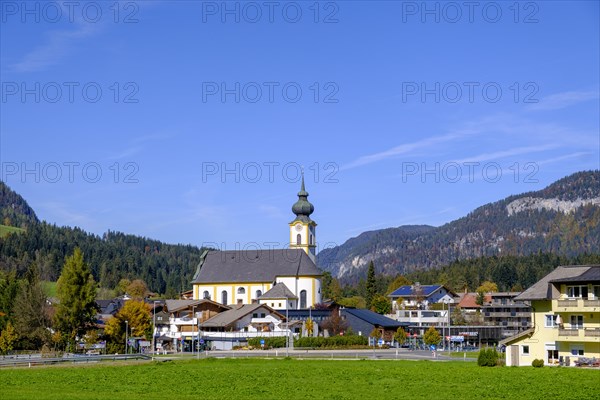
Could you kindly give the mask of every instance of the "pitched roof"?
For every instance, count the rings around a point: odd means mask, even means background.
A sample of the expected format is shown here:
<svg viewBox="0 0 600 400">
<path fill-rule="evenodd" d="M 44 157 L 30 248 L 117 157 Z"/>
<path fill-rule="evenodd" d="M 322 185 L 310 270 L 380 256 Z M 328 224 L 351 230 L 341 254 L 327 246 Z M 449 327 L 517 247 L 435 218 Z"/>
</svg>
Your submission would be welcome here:
<svg viewBox="0 0 600 400">
<path fill-rule="evenodd" d="M 166 300 L 165 305 L 168 312 L 174 312 L 182 310 L 187 309 L 193 306 L 197 306 L 202 304 L 209 303 L 217 305 L 225 309 L 229 309 L 229 307 L 213 301 L 208 299 L 202 299 L 200 300 Z"/>
<path fill-rule="evenodd" d="M 481 306 L 476 302 L 477 298 L 477 294 L 475 293 L 465 293 L 461 300 L 458 304 L 458 307 L 463 308 L 481 308 Z"/>
<path fill-rule="evenodd" d="M 192 283 L 242 282 L 273 282 L 277 276 L 321 276 L 322 274 L 307 254 L 301 249 L 277 249 L 275 250 L 215 251 L 208 251 L 200 261 L 193 279 Z"/>
<path fill-rule="evenodd" d="M 550 282 L 560 283 L 577 283 L 600 282 L 600 266 L 591 266 L 588 270 L 580 275 L 575 277 L 570 277 L 555 279 Z"/>
<path fill-rule="evenodd" d="M 255 303 L 253 304 L 246 304 L 223 312 L 216 315 L 201 323 L 199 327 L 206 328 L 223 328 L 232 324 L 236 321 L 260 308 L 265 308 L 272 314 L 274 314 L 280 317 L 280 319 L 285 319 L 285 317 L 266 305 Z"/>
<path fill-rule="evenodd" d="M 397 328 L 406 325 L 400 322 L 389 318 L 382 315 L 366 309 L 353 309 L 345 308 L 347 309 L 342 309 L 342 313 L 347 313 L 352 315 L 366 322 L 375 326 L 379 326 L 385 328 Z"/>
<path fill-rule="evenodd" d="M 559 266 L 541 279 L 515 298 L 515 300 L 546 300 L 559 297 L 558 289 L 552 285 L 552 282 L 571 282 L 580 280 L 586 273 L 590 274 L 586 276 L 594 277 L 597 272 L 589 271 L 592 270 L 600 269 L 600 265 L 585 265 L 583 266 Z"/>
<path fill-rule="evenodd" d="M 263 294 L 259 299 L 283 299 L 287 298 L 292 299 L 298 299 L 284 283 L 280 282 L 275 284 L 272 288 Z"/>
<path fill-rule="evenodd" d="M 416 285 L 404 285 L 392 292 L 388 297 L 415 297 L 415 289 Z M 421 291 L 421 296 L 428 297 L 437 290 L 444 287 L 443 285 L 420 285 Z M 451 295 L 452 293 L 450 290 L 446 288 L 446 289 Z"/>
</svg>

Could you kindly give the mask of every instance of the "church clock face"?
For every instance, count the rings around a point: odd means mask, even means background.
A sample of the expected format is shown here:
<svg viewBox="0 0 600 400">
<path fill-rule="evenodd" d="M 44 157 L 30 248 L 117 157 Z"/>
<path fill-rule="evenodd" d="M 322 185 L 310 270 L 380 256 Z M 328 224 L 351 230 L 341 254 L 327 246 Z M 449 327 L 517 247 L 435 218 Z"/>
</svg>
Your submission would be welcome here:
<svg viewBox="0 0 600 400">
<path fill-rule="evenodd" d="M 296 224 L 295 227 L 296 231 L 298 232 L 302 231 L 302 224 Z"/>
</svg>

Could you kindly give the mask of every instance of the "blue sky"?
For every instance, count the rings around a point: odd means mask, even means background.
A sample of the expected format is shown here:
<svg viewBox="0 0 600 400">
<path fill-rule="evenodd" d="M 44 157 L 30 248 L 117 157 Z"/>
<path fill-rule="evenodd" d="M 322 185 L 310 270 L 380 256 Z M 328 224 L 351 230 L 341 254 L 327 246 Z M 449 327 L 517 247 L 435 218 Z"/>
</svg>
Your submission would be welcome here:
<svg viewBox="0 0 600 400">
<path fill-rule="evenodd" d="M 110 2 L 82 2 L 72 8 L 66 2 L 2 2 L 1 38 L 0 161 L 3 180 L 26 199 L 41 219 L 60 225 L 79 226 L 98 235 L 109 229 L 146 236 L 173 243 L 218 243 L 229 250 L 274 242 L 285 246 L 297 191 L 299 165 L 304 167 L 320 247 L 340 244 L 364 231 L 408 224 L 440 225 L 465 215 L 478 206 L 515 194 L 539 189 L 573 172 L 600 168 L 599 85 L 599 2 L 481 2 L 471 10 L 461 2 L 278 2 L 227 2 L 172 1 Z"/>
</svg>

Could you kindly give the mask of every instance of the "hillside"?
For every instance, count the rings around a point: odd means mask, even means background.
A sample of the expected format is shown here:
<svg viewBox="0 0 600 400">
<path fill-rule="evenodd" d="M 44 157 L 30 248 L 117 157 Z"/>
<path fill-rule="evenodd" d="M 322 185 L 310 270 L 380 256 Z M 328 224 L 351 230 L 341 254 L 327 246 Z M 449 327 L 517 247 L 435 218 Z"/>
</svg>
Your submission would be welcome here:
<svg viewBox="0 0 600 400">
<path fill-rule="evenodd" d="M 159 293 L 168 294 L 174 297 L 180 292 L 192 288 L 190 283 L 201 253 L 198 247 L 187 245 L 171 245 L 147 238 L 111 231 L 104 233 L 102 237 L 88 233 L 78 228 L 61 227 L 43 222 L 39 222 L 33 210 L 28 206 L 26 201 L 0 181 L 0 215 L 9 218 L 12 226 L 0 226 L 0 271 L 16 271 L 17 276 L 22 276 L 32 262 L 37 262 L 42 279 L 48 281 L 56 281 L 60 274 L 66 256 L 71 254 L 75 247 L 80 247 L 84 254 L 85 259 L 90 265 L 95 279 L 101 287 L 114 288 L 122 278 L 134 279 L 141 278 L 148 284 L 150 290 Z M 12 232 L 20 232 L 20 234 L 8 234 Z M 16 228 L 15 224 L 24 228 Z"/>
<path fill-rule="evenodd" d="M 391 275 L 438 267 L 459 260 L 498 255 L 525 255 L 544 252 L 570 257 L 585 253 L 596 253 L 600 251 L 600 170 L 577 173 L 562 179 L 539 191 L 511 196 L 503 200 L 480 207 L 464 217 L 436 228 L 427 226 L 406 226 L 366 232 L 334 248 L 324 250 L 318 254 L 319 266 L 346 282 L 354 282 L 364 275 L 368 262 L 374 260 L 378 272 Z"/>
<path fill-rule="evenodd" d="M 0 225 L 22 228 L 26 228 L 29 225 L 34 224 L 39 222 L 38 218 L 33 210 L 22 197 L 12 190 L 0 180 Z"/>
</svg>

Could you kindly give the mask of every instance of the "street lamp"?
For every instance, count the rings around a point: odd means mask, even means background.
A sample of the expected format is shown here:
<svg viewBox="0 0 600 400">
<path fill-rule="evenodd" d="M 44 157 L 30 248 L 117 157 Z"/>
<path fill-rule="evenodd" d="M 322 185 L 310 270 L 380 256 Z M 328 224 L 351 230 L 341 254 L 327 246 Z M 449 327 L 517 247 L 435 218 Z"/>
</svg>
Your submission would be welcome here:
<svg viewBox="0 0 600 400">
<path fill-rule="evenodd" d="M 153 329 L 152 348 L 152 354 L 154 355 L 156 351 L 156 303 L 159 302 L 155 300 L 154 302 L 153 300 Z"/>
<path fill-rule="evenodd" d="M 127 320 L 125 321 L 126 325 L 126 333 L 125 350 L 125 354 L 128 354 L 128 322 Z"/>
<path fill-rule="evenodd" d="M 194 354 L 194 338 L 195 340 L 194 331 L 194 327 L 195 323 L 194 322 L 195 316 L 194 311 L 195 313 L 195 306 L 196 305 L 192 306 L 192 339 L 191 343 L 192 349 L 192 357 Z"/>
<path fill-rule="evenodd" d="M 286 343 L 286 357 L 289 357 L 289 342 L 290 338 L 289 329 L 288 308 L 288 305 L 289 301 L 287 296 L 286 299 L 286 334 L 287 338 Z"/>
</svg>

